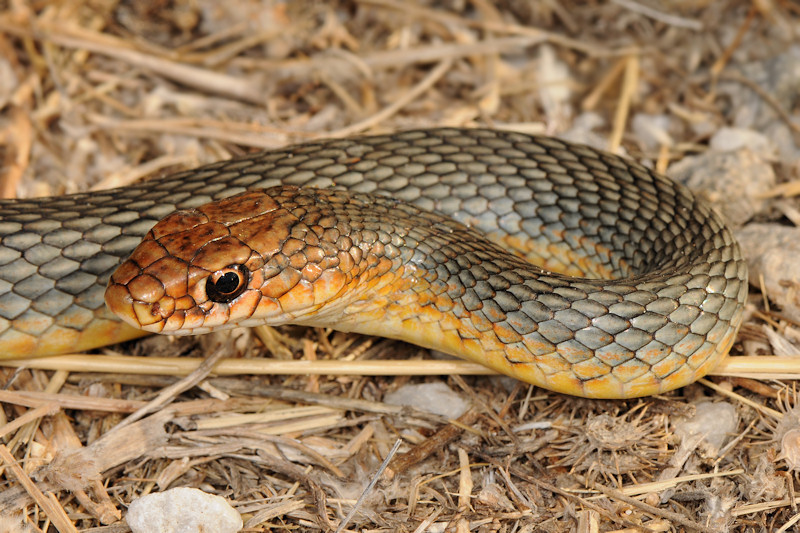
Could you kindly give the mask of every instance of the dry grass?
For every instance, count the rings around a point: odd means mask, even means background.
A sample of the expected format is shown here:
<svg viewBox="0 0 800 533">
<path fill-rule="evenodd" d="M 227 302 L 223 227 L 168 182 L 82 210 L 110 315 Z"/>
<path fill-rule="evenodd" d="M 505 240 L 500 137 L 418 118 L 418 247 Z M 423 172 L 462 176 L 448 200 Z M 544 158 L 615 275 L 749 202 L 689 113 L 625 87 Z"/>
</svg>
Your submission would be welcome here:
<svg viewBox="0 0 800 533">
<path fill-rule="evenodd" d="M 798 422 L 794 382 L 797 372 L 779 361 L 765 375 L 759 361 L 733 362 L 719 373 L 741 376 L 702 382 L 665 396 L 626 401 L 588 401 L 551 393 L 495 376 L 459 377 L 484 372 L 467 363 L 423 362 L 424 350 L 398 343 L 325 331 L 290 328 L 184 340 L 153 338 L 114 347 L 114 357 L 73 356 L 2 368 L 0 531 L 125 531 L 125 505 L 140 494 L 189 485 L 227 497 L 243 515 L 248 531 L 287 530 L 334 531 L 359 502 L 346 531 L 788 531 L 798 519 L 797 475 L 791 455 L 780 455 L 781 438 Z M 557 134 L 570 130 L 615 151 L 619 147 L 659 168 L 704 148 L 710 134 L 734 120 L 722 83 L 750 88 L 780 121 L 792 115 L 766 88 L 739 74 L 742 64 L 768 60 L 799 41 L 800 11 L 791 0 L 702 2 L 625 0 L 593 2 L 542 0 L 404 2 L 399 0 L 219 2 L 205 0 L 124 2 L 71 0 L 59 2 L 0 2 L 0 150 L 3 194 L 34 196 L 118 186 L 155 174 L 307 139 L 440 125 L 478 125 Z M 405 383 L 444 381 L 472 406 L 456 421 L 383 402 L 384 395 Z M 702 400 L 734 405 L 738 430 L 718 449 L 674 432 Z M 764 297 L 753 294 L 750 317 L 733 352 L 764 345 L 764 325 L 781 336 L 797 326 L 766 307 Z M 672 122 L 655 143 L 645 143 L 631 132 L 632 117 L 642 113 L 668 115 Z M 399 438 L 402 444 L 373 488 L 362 493 Z M 792 197 L 792 173 L 779 174 L 783 189 L 763 193 Z M 199 358 L 225 358 L 217 372 Z M 598 124 L 585 126 L 590 111 Z"/>
</svg>

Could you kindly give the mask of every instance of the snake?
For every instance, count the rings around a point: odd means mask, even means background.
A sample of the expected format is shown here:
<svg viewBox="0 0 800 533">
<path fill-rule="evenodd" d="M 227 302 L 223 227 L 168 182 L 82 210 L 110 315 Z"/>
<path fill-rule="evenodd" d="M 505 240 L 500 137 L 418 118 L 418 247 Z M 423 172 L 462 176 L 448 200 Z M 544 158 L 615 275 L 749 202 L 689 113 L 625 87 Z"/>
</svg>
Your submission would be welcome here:
<svg viewBox="0 0 800 533">
<path fill-rule="evenodd" d="M 626 398 L 657 394 L 687 385 L 707 374 L 729 352 L 742 321 L 748 288 L 747 265 L 731 232 L 712 208 L 683 186 L 629 159 L 551 137 L 488 129 L 440 128 L 310 142 L 242 156 L 111 190 L 0 202 L 0 359 L 71 353 L 129 340 L 147 333 L 196 334 L 238 326 L 298 324 L 398 339 L 481 363 L 503 374 L 557 392 L 592 398 Z"/>
</svg>

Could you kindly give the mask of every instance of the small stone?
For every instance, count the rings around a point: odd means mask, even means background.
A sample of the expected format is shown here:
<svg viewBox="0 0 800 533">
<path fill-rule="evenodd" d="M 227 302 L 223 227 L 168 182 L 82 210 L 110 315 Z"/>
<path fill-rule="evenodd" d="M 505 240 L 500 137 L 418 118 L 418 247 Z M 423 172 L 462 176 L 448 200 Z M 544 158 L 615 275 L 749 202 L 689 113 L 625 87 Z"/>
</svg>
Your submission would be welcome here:
<svg viewBox="0 0 800 533">
<path fill-rule="evenodd" d="M 791 470 L 798 470 L 800 467 L 800 429 L 794 429 L 785 433 L 781 440 L 781 455 L 784 459 Z"/>
<path fill-rule="evenodd" d="M 759 195 L 775 186 L 775 175 L 772 167 L 762 155 L 747 148 L 734 151 L 720 152 L 710 151 L 698 156 L 687 157 L 669 167 L 667 174 L 708 199 L 733 228 L 741 226 L 764 208 L 767 203 Z"/>
<path fill-rule="evenodd" d="M 746 255 L 750 274 L 750 280 L 760 284 L 762 279 L 767 296 L 778 305 L 786 316 L 794 320 L 800 320 L 800 229 L 776 224 L 750 224 L 734 233 Z"/>
<path fill-rule="evenodd" d="M 746 148 L 756 153 L 760 156 L 770 161 L 776 160 L 777 156 L 777 148 L 773 142 L 767 136 L 760 132 L 751 129 L 725 127 L 719 129 L 711 138 L 709 142 L 709 147 L 712 151 L 719 152 L 731 152 Z"/>
<path fill-rule="evenodd" d="M 207 532 L 232 533 L 239 531 L 243 525 L 241 515 L 222 497 L 206 493 L 198 489 L 185 487 L 171 489 L 163 492 L 150 494 L 139 498 L 130 504 L 126 520 L 133 533 L 203 533 Z"/>
<path fill-rule="evenodd" d="M 408 406 L 453 419 L 460 417 L 470 407 L 467 402 L 445 384 L 441 382 L 406 385 L 386 394 L 384 400 L 387 404 Z"/>
<path fill-rule="evenodd" d="M 670 116 L 665 114 L 655 114 L 637 113 L 633 118 L 632 123 L 632 128 L 638 143 L 647 150 L 656 150 L 662 146 L 672 146 L 674 143 L 670 132 L 673 125 Z"/>
<path fill-rule="evenodd" d="M 728 436 L 735 433 L 738 417 L 734 406 L 726 402 L 701 402 L 696 405 L 696 411 L 693 417 L 684 421 L 676 426 L 675 433 L 683 440 L 693 436 L 701 435 L 709 447 L 712 455 L 716 456 Z"/>
</svg>

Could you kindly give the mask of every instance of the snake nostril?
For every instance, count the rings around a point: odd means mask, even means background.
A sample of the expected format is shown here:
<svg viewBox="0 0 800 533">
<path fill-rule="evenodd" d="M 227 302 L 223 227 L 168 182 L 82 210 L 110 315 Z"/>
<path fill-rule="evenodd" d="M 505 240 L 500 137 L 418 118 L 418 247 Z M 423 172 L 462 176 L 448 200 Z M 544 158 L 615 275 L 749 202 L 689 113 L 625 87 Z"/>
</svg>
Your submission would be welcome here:
<svg viewBox="0 0 800 533">
<path fill-rule="evenodd" d="M 150 306 L 150 314 L 160 320 L 165 320 L 174 314 L 176 307 L 175 299 L 168 296 L 165 296 Z"/>
</svg>

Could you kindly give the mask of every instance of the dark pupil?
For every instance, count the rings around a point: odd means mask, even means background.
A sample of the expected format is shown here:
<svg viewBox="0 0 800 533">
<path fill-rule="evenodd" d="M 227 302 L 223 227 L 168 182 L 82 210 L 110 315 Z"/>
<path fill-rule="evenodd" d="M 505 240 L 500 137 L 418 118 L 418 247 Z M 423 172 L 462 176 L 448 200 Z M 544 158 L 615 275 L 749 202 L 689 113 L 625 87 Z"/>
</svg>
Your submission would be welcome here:
<svg viewBox="0 0 800 533">
<path fill-rule="evenodd" d="M 217 291 L 223 294 L 228 294 L 236 290 L 239 285 L 239 277 L 236 273 L 232 272 L 228 272 L 219 278 L 214 285 L 215 285 Z"/>
<path fill-rule="evenodd" d="M 230 302 L 245 291 L 249 282 L 249 270 L 243 265 L 233 265 L 222 270 L 225 271 L 214 280 L 214 276 L 208 277 L 206 288 L 207 298 L 213 302 L 224 303 Z"/>
</svg>

